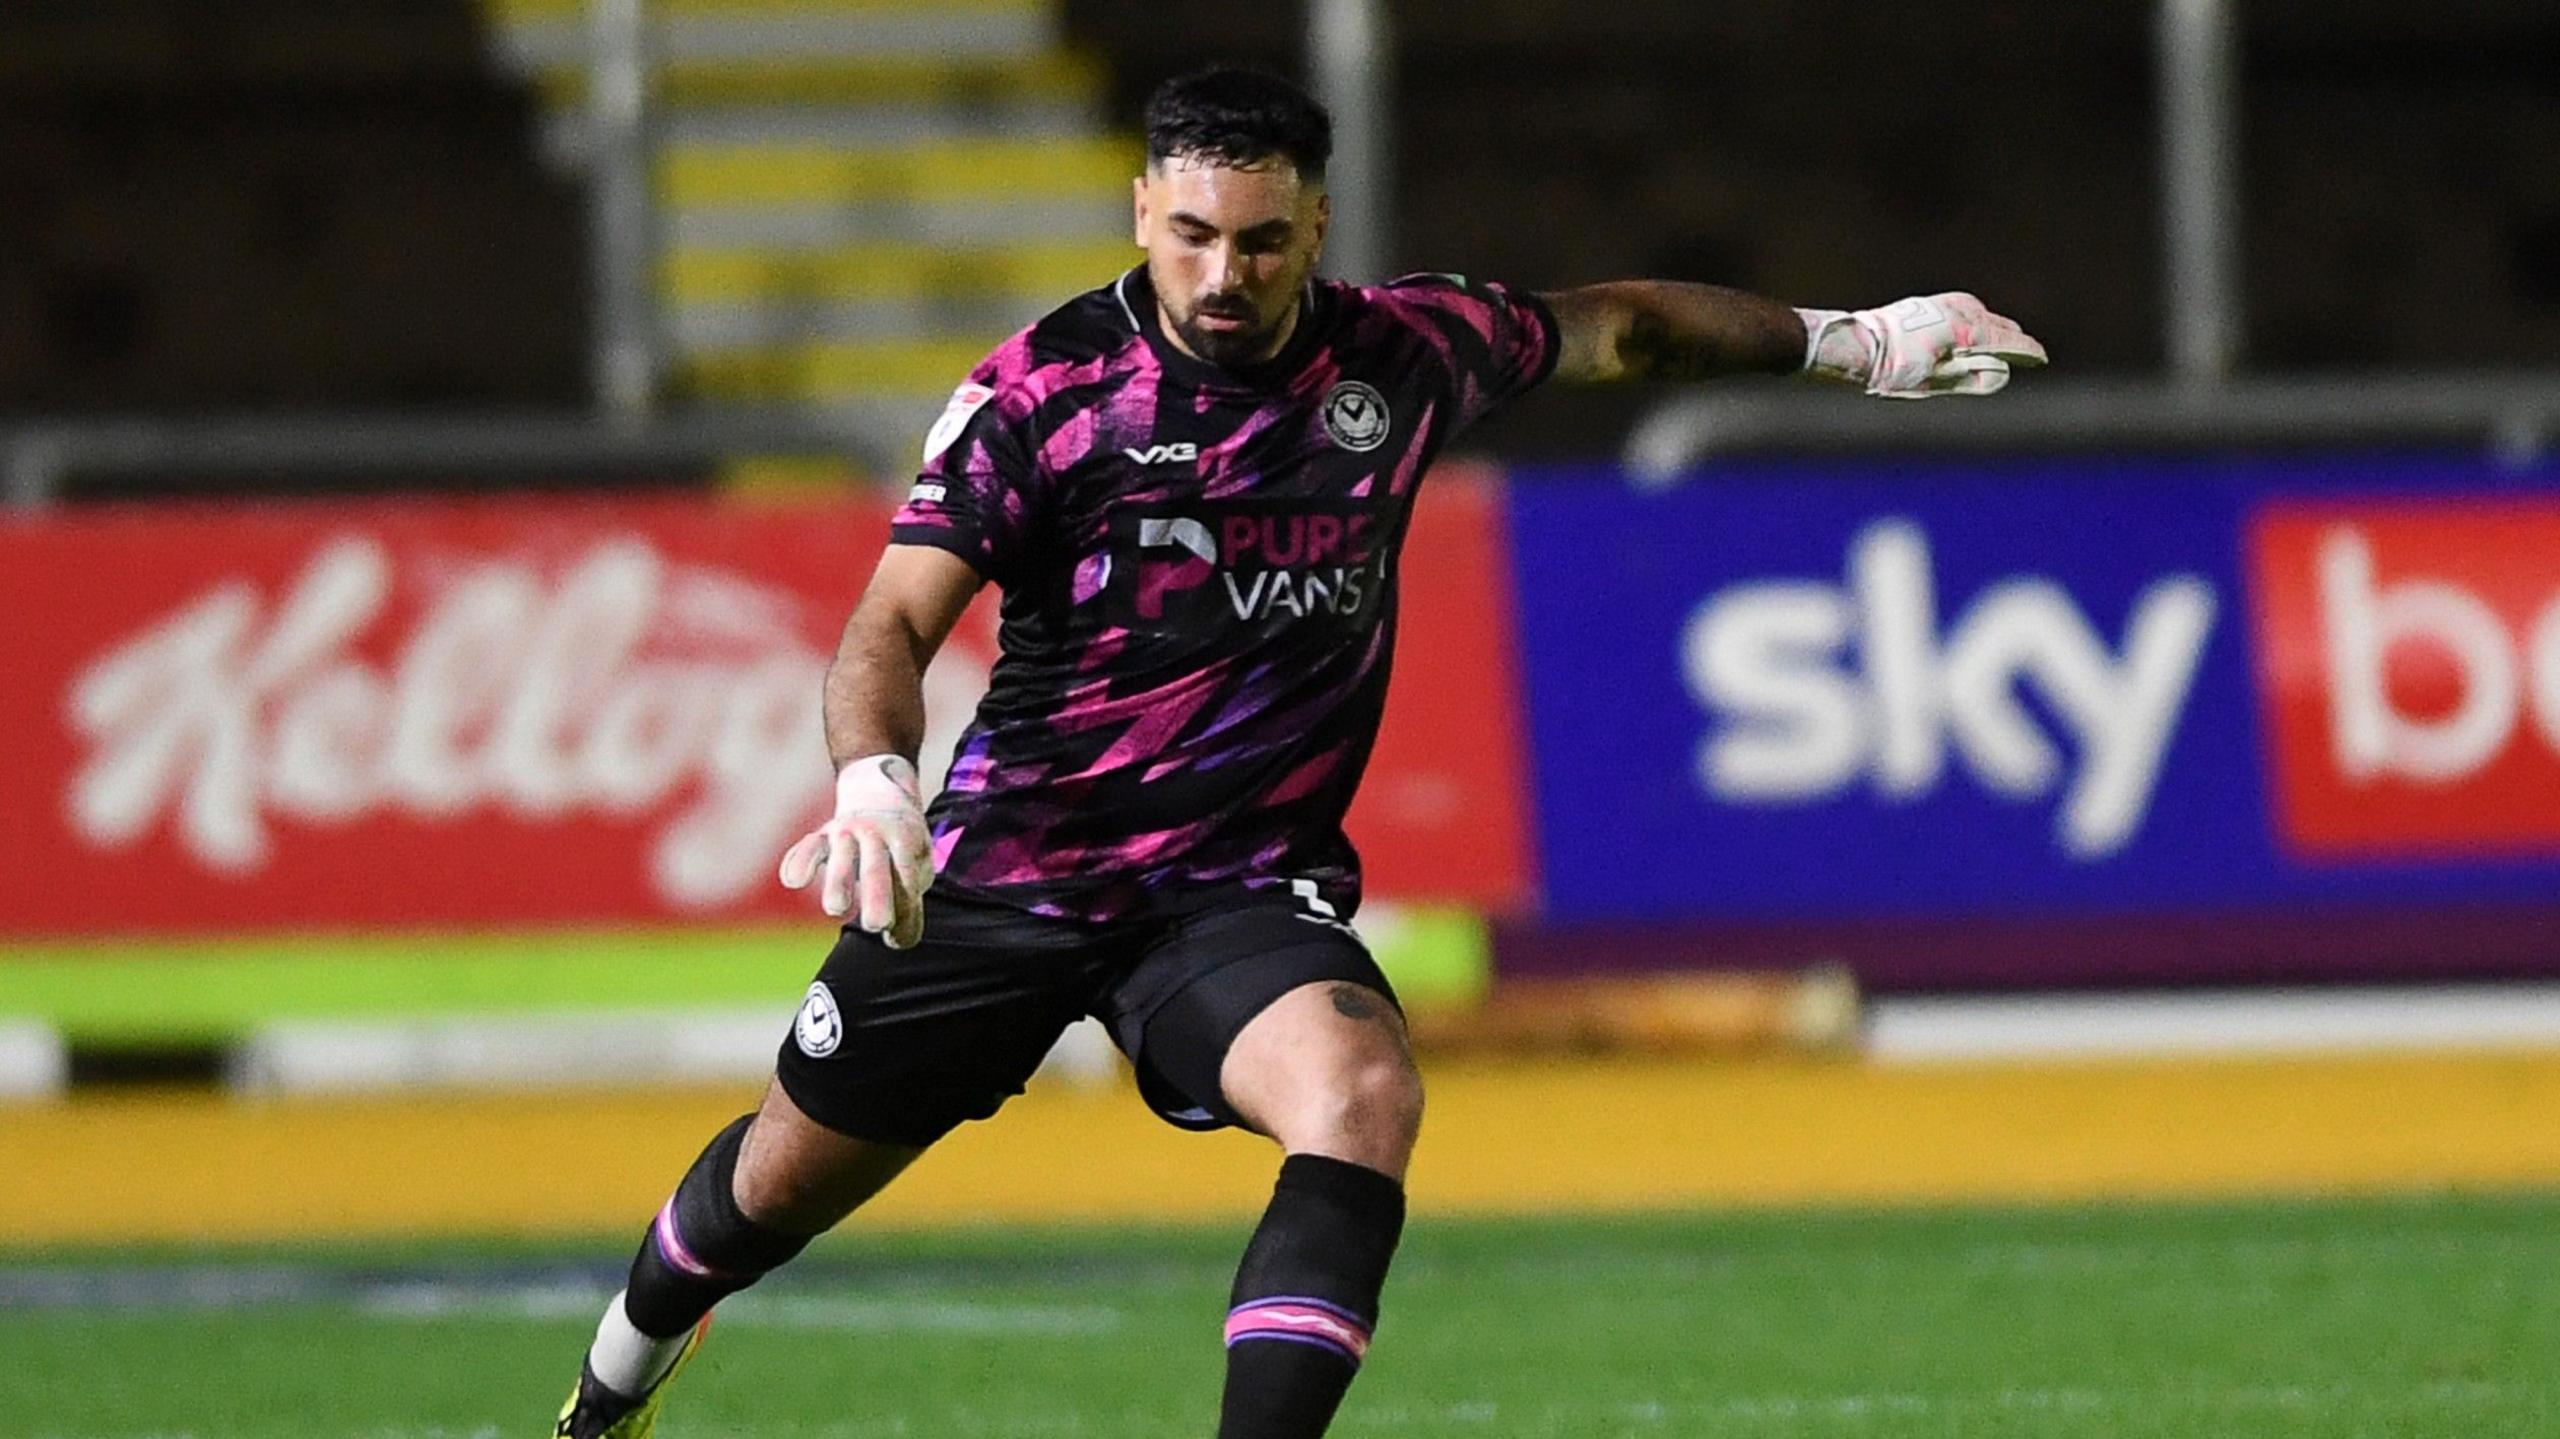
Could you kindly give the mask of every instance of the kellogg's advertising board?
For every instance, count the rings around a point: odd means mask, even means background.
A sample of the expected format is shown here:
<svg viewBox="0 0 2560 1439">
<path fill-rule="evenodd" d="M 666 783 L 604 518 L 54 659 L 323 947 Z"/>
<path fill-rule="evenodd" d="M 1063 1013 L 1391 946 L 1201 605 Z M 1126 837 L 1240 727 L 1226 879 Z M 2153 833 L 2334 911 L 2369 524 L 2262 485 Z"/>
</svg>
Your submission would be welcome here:
<svg viewBox="0 0 2560 1439">
<path fill-rule="evenodd" d="M 816 917 L 814 902 L 775 883 L 777 857 L 828 802 L 818 687 L 837 635 L 887 536 L 888 506 L 871 499 L 776 505 L 686 497 L 597 501 L 549 499 L 95 509 L 0 525 L 0 733 L 8 743 L 0 799 L 0 936 L 63 936 L 408 926 L 465 929 L 504 925 Z M 1472 587 L 1501 550 L 1493 497 L 1461 482 L 1428 503 L 1416 523 L 1441 541 L 1432 560 L 1406 570 L 1405 681 L 1426 695 L 1389 721 L 1355 825 L 1383 895 L 1502 904 L 1528 889 L 1515 726 L 1478 723 L 1457 747 L 1442 742 L 1455 700 L 1510 672 L 1506 611 Z M 995 659 L 991 604 L 982 598 L 927 675 L 926 780 L 935 785 Z M 1464 584 L 1469 604 L 1444 603 L 1437 587 Z"/>
</svg>

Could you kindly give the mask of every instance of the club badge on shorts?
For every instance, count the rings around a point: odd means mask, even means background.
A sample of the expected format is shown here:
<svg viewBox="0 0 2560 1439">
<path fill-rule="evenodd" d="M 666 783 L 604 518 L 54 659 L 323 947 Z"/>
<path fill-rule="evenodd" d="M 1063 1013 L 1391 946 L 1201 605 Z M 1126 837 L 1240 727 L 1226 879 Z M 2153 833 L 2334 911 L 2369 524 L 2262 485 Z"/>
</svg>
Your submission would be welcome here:
<svg viewBox="0 0 2560 1439">
<path fill-rule="evenodd" d="M 1391 416 L 1385 398 L 1379 390 L 1363 381 L 1349 380 L 1338 383 L 1327 395 L 1322 408 L 1322 420 L 1329 436 L 1338 447 L 1355 452 L 1373 451 L 1386 441 L 1391 425 Z"/>
<path fill-rule="evenodd" d="M 825 1058 L 837 1049 L 843 1036 L 843 1024 L 838 1006 L 829 988 L 821 981 L 811 985 L 795 1020 L 795 1041 L 802 1052 L 812 1058 Z"/>
</svg>

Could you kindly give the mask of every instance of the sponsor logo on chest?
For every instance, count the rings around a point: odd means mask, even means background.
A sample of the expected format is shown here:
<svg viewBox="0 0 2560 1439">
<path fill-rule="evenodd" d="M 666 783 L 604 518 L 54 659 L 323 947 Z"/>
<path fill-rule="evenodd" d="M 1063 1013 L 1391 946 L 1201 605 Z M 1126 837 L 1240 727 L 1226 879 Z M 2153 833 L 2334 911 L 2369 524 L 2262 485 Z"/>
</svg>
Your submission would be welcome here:
<svg viewBox="0 0 2560 1439">
<path fill-rule="evenodd" d="M 1380 517 L 1366 505 L 1337 502 L 1237 500 L 1201 502 L 1137 512 L 1121 517 L 1113 527 L 1113 549 L 1122 561 L 1113 591 L 1123 622 L 1149 630 L 1196 624 L 1285 624 L 1318 617 L 1352 621 L 1375 609 L 1385 576 Z"/>
</svg>

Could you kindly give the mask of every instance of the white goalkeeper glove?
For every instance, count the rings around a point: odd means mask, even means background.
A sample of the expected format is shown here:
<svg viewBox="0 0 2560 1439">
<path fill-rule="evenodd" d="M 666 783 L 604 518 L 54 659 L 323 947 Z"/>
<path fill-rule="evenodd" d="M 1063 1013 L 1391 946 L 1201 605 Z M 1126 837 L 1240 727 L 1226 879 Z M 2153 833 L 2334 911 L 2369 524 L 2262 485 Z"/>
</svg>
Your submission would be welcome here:
<svg viewBox="0 0 2560 1439">
<path fill-rule="evenodd" d="M 2013 321 L 1992 312 L 1970 293 L 1951 292 L 1900 300 L 1880 308 L 1853 312 L 1799 308 L 1808 333 L 1805 371 L 1821 377 L 1863 384 L 1868 395 L 1921 400 L 1942 395 L 1988 395 L 2006 386 L 2012 366 L 2042 366 L 2047 360 L 2045 349 Z"/>
<path fill-rule="evenodd" d="M 820 900 L 827 914 L 840 917 L 854 911 L 860 929 L 881 935 L 891 948 L 911 948 L 923 935 L 923 896 L 935 877 L 931 838 L 922 807 L 918 776 L 912 764 L 898 755 L 881 754 L 854 761 L 838 773 L 833 817 L 795 843 L 781 860 L 780 881 L 789 888 L 803 889 L 823 871 Z"/>
</svg>

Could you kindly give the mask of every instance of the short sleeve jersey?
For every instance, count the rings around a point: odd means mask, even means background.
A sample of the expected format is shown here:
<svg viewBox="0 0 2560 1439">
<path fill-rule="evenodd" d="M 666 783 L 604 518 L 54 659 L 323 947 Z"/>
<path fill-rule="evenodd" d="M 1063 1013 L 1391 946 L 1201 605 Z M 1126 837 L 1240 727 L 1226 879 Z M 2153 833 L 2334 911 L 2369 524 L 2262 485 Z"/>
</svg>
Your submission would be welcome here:
<svg viewBox="0 0 2560 1439">
<path fill-rule="evenodd" d="M 1549 376 L 1559 347 L 1554 317 L 1534 295 L 1447 275 L 1418 275 L 1373 288 L 1313 282 L 1283 352 L 1253 368 L 1218 367 L 1187 355 L 1166 340 L 1143 266 L 1014 335 L 970 374 L 926 439 L 924 469 L 893 525 L 893 543 L 943 547 L 1001 587 L 1000 660 L 931 811 L 940 885 L 1037 913 L 1097 921 L 1181 909 L 1235 889 L 1283 888 L 1347 918 L 1359 901 L 1358 859 L 1341 826 L 1382 718 L 1395 631 L 1398 557 L 1421 475 L 1451 435 Z"/>
</svg>

